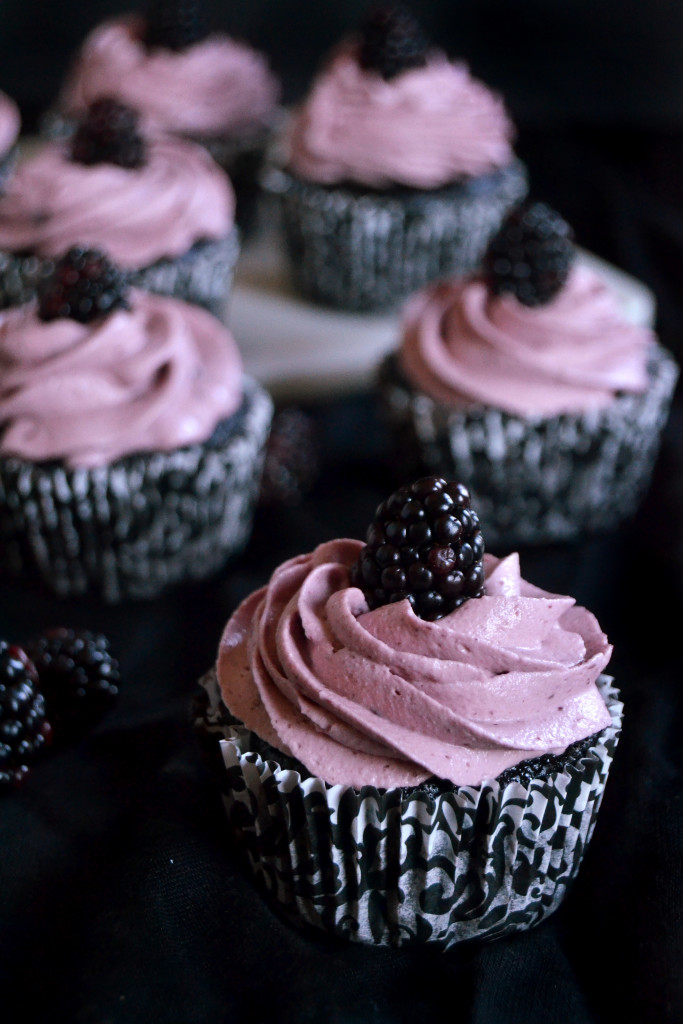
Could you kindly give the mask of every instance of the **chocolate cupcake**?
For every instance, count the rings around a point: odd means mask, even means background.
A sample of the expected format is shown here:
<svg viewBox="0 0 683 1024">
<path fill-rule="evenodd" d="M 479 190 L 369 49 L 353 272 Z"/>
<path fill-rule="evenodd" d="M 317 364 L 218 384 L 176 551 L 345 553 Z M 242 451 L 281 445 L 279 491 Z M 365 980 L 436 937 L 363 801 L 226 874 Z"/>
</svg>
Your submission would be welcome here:
<svg viewBox="0 0 683 1024">
<path fill-rule="evenodd" d="M 234 835 L 263 890 L 292 920 L 354 941 L 395 946 L 431 942 L 446 949 L 470 939 L 491 939 L 536 925 L 559 905 L 572 883 L 593 830 L 620 730 L 622 707 L 610 678 L 604 674 L 612 649 L 594 617 L 571 598 L 549 594 L 522 579 L 518 555 L 500 559 L 484 553 L 478 518 L 464 486 L 428 477 L 400 489 L 378 508 L 365 543 L 348 539 L 329 542 L 278 567 L 267 585 L 246 599 L 229 620 L 221 639 L 216 666 L 203 678 L 196 713 L 197 731 L 219 775 L 223 799 Z"/>
<path fill-rule="evenodd" d="M 266 175 L 266 186 L 279 197 L 292 274 L 299 290 L 306 296 L 332 307 L 360 311 L 390 309 L 428 282 L 449 273 L 464 274 L 476 268 L 487 243 L 509 209 L 527 193 L 527 172 L 512 150 L 513 126 L 500 98 L 473 78 L 465 64 L 453 62 L 426 41 L 413 15 L 399 5 L 372 10 L 356 36 L 345 40 L 332 52 L 302 103 L 294 112 L 282 146 L 282 165 Z"/>
<path fill-rule="evenodd" d="M 524 202 L 511 214 L 487 251 L 483 272 L 464 279 L 443 280 L 415 294 L 405 306 L 398 348 L 384 359 L 378 373 L 377 390 L 380 414 L 388 428 L 396 474 L 419 471 L 457 476 L 471 488 L 490 546 L 508 549 L 517 545 L 577 540 L 612 529 L 633 516 L 648 486 L 679 372 L 676 362 L 649 328 L 626 321 L 608 284 L 589 266 L 578 262 L 570 228 L 546 203 Z"/>
<path fill-rule="evenodd" d="M 278 122 L 281 87 L 264 54 L 224 32 L 212 32 L 200 2 L 189 5 L 172 0 L 152 0 L 140 14 L 109 19 L 92 30 L 79 48 L 55 105 L 43 119 L 43 132 L 48 135 L 64 135 L 95 99 L 109 95 L 139 110 L 148 129 L 190 139 L 204 146 L 229 175 L 237 194 L 237 221 L 242 229 L 249 220 L 258 191 L 258 178 L 267 147 Z"/>
<path fill-rule="evenodd" d="M 224 316 L 239 248 L 239 236 L 234 221 L 234 193 L 229 179 L 201 147 L 178 139 L 145 137 L 139 130 L 138 112 L 109 98 L 92 103 L 72 139 L 43 144 L 19 165 L 0 201 L 0 308 L 22 304 L 34 296 L 39 278 L 51 270 L 52 261 L 72 245 L 91 246 L 106 251 L 127 273 L 131 285 L 199 304 L 218 316 Z"/>
<path fill-rule="evenodd" d="M 40 300 L 0 312 L 0 571 L 63 596 L 92 595 L 108 602 L 156 596 L 171 585 L 209 577 L 245 546 L 249 535 L 272 410 L 270 396 L 254 381 L 243 375 L 241 358 L 231 333 L 207 311 L 176 299 L 124 287 L 123 274 L 100 253 L 74 249 L 58 262 L 54 274 L 42 284 Z"/>
</svg>

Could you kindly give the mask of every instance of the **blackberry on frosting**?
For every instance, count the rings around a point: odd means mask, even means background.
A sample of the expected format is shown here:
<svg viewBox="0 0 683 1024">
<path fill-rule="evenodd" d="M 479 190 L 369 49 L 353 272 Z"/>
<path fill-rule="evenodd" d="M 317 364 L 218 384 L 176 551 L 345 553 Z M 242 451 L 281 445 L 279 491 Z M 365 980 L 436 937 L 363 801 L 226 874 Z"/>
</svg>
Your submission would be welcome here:
<svg viewBox="0 0 683 1024">
<path fill-rule="evenodd" d="M 82 323 L 88 323 L 117 309 L 129 309 L 126 297 L 126 275 L 101 252 L 76 246 L 69 249 L 65 255 L 56 261 L 51 272 L 40 280 L 38 287 L 38 308 L 40 319 L 49 321 L 59 318 L 69 318 Z"/>
<path fill-rule="evenodd" d="M 74 161 L 87 165 L 109 163 L 133 170 L 144 165 L 146 158 L 145 140 L 139 130 L 139 113 L 131 107 L 111 97 L 101 97 L 90 104 L 77 127 L 71 145 L 71 157 Z"/>
<path fill-rule="evenodd" d="M 428 475 L 400 488 L 379 506 L 366 535 L 366 542 L 352 570 L 352 584 L 361 588 L 371 609 L 406 598 L 418 616 L 427 620 L 436 620 L 451 612 L 469 598 L 482 596 L 484 589 L 484 543 L 477 513 L 471 508 L 469 491 L 463 484 Z"/>
<path fill-rule="evenodd" d="M 511 293 L 524 305 L 532 307 L 546 304 L 559 292 L 567 280 L 575 255 L 572 229 L 560 214 L 543 202 L 525 200 L 510 212 L 489 244 L 483 260 L 484 272 L 493 294 Z"/>
<path fill-rule="evenodd" d="M 427 60 L 428 44 L 417 19 L 408 8 L 401 4 L 387 4 L 373 8 L 361 26 L 359 53 L 359 64 L 363 69 L 377 72 L 388 82 L 407 69 L 425 66 Z"/>
<path fill-rule="evenodd" d="M 147 9 L 145 21 L 144 43 L 149 48 L 160 48 L 181 51 L 204 40 L 209 33 L 208 23 L 202 3 L 197 0 L 151 0 Z"/>
</svg>

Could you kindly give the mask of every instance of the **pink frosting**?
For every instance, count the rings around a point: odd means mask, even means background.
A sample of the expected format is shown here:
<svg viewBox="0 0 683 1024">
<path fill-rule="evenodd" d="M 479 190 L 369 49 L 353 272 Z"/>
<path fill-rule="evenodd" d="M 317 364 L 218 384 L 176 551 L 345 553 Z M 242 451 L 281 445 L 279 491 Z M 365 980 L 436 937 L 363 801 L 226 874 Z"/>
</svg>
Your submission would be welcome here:
<svg viewBox="0 0 683 1024">
<path fill-rule="evenodd" d="M 15 454 L 30 460 L 60 459 L 72 466 L 91 467 L 110 463 L 122 455 L 145 450 L 170 450 L 207 439 L 218 422 L 237 410 L 242 397 L 242 365 L 236 343 L 225 327 L 205 310 L 173 299 L 131 290 L 131 310 L 121 310 L 86 325 L 67 318 L 44 322 L 37 316 L 34 303 L 0 312 L 0 422 L 4 429 L 0 443 L 2 454 Z"/>
<path fill-rule="evenodd" d="M 416 784 L 433 774 L 457 784 L 476 784 L 527 758 L 541 754 L 563 752 L 569 744 L 605 728 L 611 719 L 595 682 L 611 656 L 611 647 L 593 615 L 569 597 L 551 595 L 521 579 L 517 554 L 502 560 L 485 555 L 486 596 L 471 600 L 435 623 L 418 618 L 406 600 L 368 611 L 362 591 L 350 585 L 350 569 L 363 546 L 360 541 L 338 539 L 282 564 L 266 586 L 246 599 L 228 622 L 220 644 L 217 669 L 223 699 L 233 713 L 267 742 L 299 759 L 310 771 L 331 783 L 388 787 Z"/>
<path fill-rule="evenodd" d="M 646 360 L 654 335 L 649 329 L 625 322 L 613 293 L 596 272 L 580 264 L 573 267 L 565 287 L 546 306 L 526 307 L 510 295 L 492 296 L 483 280 L 473 279 L 437 283 L 414 296 L 406 305 L 399 359 L 410 382 L 417 389 L 448 405 L 488 405 L 516 415 L 553 415 L 605 407 L 621 391 L 642 392 L 647 386 Z"/>
<path fill-rule="evenodd" d="M 128 17 L 104 22 L 88 36 L 67 79 L 60 100 L 60 107 L 71 114 L 80 112 L 99 96 L 111 95 L 136 108 L 150 125 L 165 131 L 188 134 L 227 134 L 270 124 L 279 97 L 279 84 L 269 68 L 265 57 L 248 46 L 222 34 L 216 34 L 182 51 L 176 52 L 160 48 L 148 50 L 140 40 L 143 24 L 141 19 Z"/>
<path fill-rule="evenodd" d="M 121 267 L 130 269 L 148 266 L 159 259 L 178 257 L 199 240 L 225 237 L 234 225 L 235 196 L 228 177 L 199 145 L 169 137 L 148 143 L 147 161 L 141 168 L 129 169 L 107 163 L 86 166 L 70 159 L 67 147 L 57 143 L 46 144 L 17 168 L 0 203 L 0 249 L 14 252 L 27 251 L 48 257 L 60 255 L 74 243 L 102 249 Z"/>
<path fill-rule="evenodd" d="M 465 64 L 453 63 L 438 52 L 432 55 L 426 67 L 407 70 L 388 82 L 378 74 L 359 67 L 353 46 L 343 46 L 332 58 L 314 84 L 309 97 L 295 113 L 288 141 L 288 163 L 293 172 L 305 179 L 325 184 L 349 181 L 380 188 L 396 183 L 423 189 L 436 188 L 466 176 L 479 175 L 509 164 L 513 157 L 511 146 L 513 128 L 500 99 L 481 83 L 472 78 Z"/>
<path fill-rule="evenodd" d="M 21 126 L 21 121 L 19 109 L 13 100 L 5 94 L 0 91 L 0 157 L 5 156 L 17 140 Z"/>
</svg>

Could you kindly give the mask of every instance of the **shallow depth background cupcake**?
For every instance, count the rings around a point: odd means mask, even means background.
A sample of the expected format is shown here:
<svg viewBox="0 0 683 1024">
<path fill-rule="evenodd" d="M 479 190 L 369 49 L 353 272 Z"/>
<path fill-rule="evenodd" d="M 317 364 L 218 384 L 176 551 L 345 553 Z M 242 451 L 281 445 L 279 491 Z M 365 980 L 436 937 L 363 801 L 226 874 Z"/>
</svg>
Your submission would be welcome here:
<svg viewBox="0 0 683 1024">
<path fill-rule="evenodd" d="M 487 253 L 485 273 L 462 280 L 443 280 L 416 294 L 405 307 L 399 348 L 382 362 L 378 377 L 379 410 L 390 431 L 396 475 L 418 470 L 455 475 L 470 487 L 491 546 L 508 549 L 520 544 L 573 540 L 612 528 L 633 515 L 649 483 L 678 375 L 678 366 L 649 328 L 626 323 L 608 286 L 591 268 L 577 264 L 570 229 L 560 216 L 541 203 L 525 202 L 511 214 Z"/>
<path fill-rule="evenodd" d="M 39 277 L 50 269 L 50 261 L 74 244 L 104 249 L 129 275 L 131 284 L 162 294 L 170 294 L 201 305 L 220 316 L 224 313 L 239 249 L 239 237 L 234 221 L 234 194 L 228 177 L 200 146 L 170 137 L 145 139 L 138 129 L 138 113 L 110 98 L 93 102 L 72 139 L 42 145 L 18 166 L 0 202 L 0 307 L 24 303 L 34 294 Z"/>
<path fill-rule="evenodd" d="M 179 300 L 131 289 L 127 298 L 121 273 L 101 253 L 72 249 L 41 288 L 40 301 L 0 312 L 0 568 L 7 574 L 42 585 L 61 596 L 91 594 L 108 601 L 154 597 L 170 584 L 204 578 L 217 570 L 247 542 L 272 410 L 269 394 L 243 374 L 240 355 L 230 332 L 206 310 Z"/>
<path fill-rule="evenodd" d="M 18 108 L 14 101 L 4 93 L 0 92 L 0 192 L 4 189 L 7 180 L 15 164 L 17 144 L 21 127 L 21 116 Z"/>
<path fill-rule="evenodd" d="M 278 119 L 280 86 L 264 54 L 223 32 L 211 32 L 201 3 L 182 0 L 152 0 L 141 15 L 115 18 L 98 26 L 88 35 L 74 61 L 54 108 L 44 121 L 47 134 L 61 132 L 96 99 L 108 94 L 139 110 L 148 128 L 187 137 L 204 145 L 228 173 L 237 192 L 238 221 L 242 227 L 258 192 L 258 176 L 267 146 Z"/>
<path fill-rule="evenodd" d="M 293 919 L 357 941 L 380 944 L 435 942 L 447 947 L 468 939 L 492 938 L 532 926 L 557 907 L 575 875 L 593 829 L 620 727 L 622 708 L 610 679 L 602 674 L 612 649 L 594 617 L 570 598 L 551 595 L 523 580 L 516 554 L 501 560 L 485 554 L 477 517 L 464 486 L 429 477 L 399 490 L 379 507 L 364 544 L 354 540 L 331 541 L 278 567 L 267 586 L 248 597 L 230 619 L 221 640 L 216 669 L 204 676 L 196 714 L 199 735 L 221 773 L 223 798 L 232 827 L 261 886 Z"/>
<path fill-rule="evenodd" d="M 285 234 L 294 279 L 303 294 L 330 305 L 353 310 L 387 309 L 427 282 L 444 274 L 472 271 L 506 211 L 526 193 L 526 172 L 512 150 L 513 127 L 500 99 L 472 77 L 464 64 L 451 62 L 442 51 L 429 46 L 412 14 L 398 5 L 372 10 L 357 36 L 346 40 L 331 54 L 301 105 L 295 110 L 282 146 L 284 167 L 267 176 L 266 185 L 280 196 Z"/>
</svg>

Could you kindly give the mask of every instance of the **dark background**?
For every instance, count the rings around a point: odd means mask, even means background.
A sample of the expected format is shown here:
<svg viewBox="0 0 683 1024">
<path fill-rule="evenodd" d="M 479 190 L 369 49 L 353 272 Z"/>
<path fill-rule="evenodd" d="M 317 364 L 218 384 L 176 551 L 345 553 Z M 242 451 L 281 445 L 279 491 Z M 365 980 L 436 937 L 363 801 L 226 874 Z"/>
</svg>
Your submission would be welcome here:
<svg viewBox="0 0 683 1024">
<path fill-rule="evenodd" d="M 309 406 L 325 451 L 321 475 L 299 507 L 258 512 L 250 549 L 219 578 L 203 586 L 175 592 L 157 602 L 111 609 L 84 602 L 61 603 L 10 584 L 0 584 L 0 623 L 5 636 L 19 642 L 56 622 L 106 631 L 122 665 L 121 695 L 115 710 L 80 745 L 52 754 L 35 768 L 21 791 L 0 803 L 0 1020 L 77 1024 L 405 1024 L 437 1019 L 480 1024 L 675 1024 L 683 1023 L 683 736 L 682 663 L 678 631 L 683 573 L 683 452 L 680 399 L 675 402 L 650 492 L 636 520 L 614 535 L 578 545 L 520 552 L 525 576 L 542 587 L 574 596 L 594 611 L 616 647 L 611 668 L 627 704 L 625 726 L 595 834 L 574 889 L 559 912 L 528 934 L 448 954 L 349 947 L 299 932 L 278 919 L 245 876 L 227 835 L 217 794 L 194 743 L 187 712 L 194 681 L 213 660 L 220 630 L 239 599 L 263 583 L 276 563 L 333 536 L 361 536 L 375 506 L 388 490 L 384 440 L 364 394 Z M 447 0 L 414 4 L 430 34 L 452 54 L 466 57 L 477 75 L 503 92 L 518 128 L 518 151 L 528 164 L 535 193 L 557 206 L 572 223 L 579 243 L 641 278 L 655 290 L 661 339 L 680 357 L 683 347 L 683 6 L 673 0 Z M 130 9 L 123 3 L 0 0 L 0 86 L 18 101 L 29 133 L 57 90 L 72 50 L 102 17 Z M 366 4 L 325 0 L 245 0 L 208 4 L 214 23 L 266 50 L 283 80 L 286 103 L 302 95 L 325 50 L 357 22 Z"/>
</svg>

